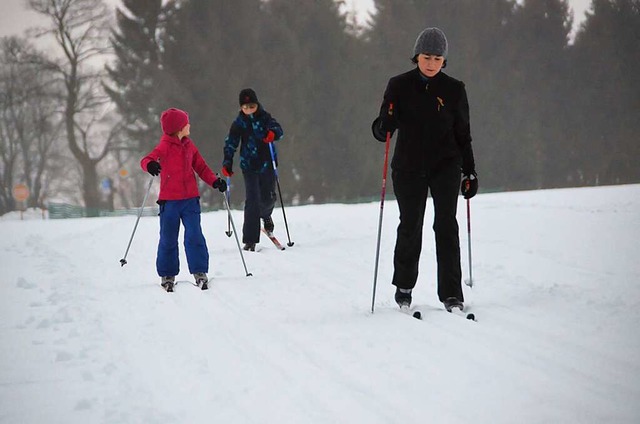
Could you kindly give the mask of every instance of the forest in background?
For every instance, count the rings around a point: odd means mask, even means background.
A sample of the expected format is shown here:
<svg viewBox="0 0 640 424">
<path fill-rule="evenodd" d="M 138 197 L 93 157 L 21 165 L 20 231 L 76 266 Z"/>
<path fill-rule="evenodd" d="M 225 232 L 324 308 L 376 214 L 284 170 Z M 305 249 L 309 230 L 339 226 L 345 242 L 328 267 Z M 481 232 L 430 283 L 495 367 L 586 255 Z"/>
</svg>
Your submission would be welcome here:
<svg viewBox="0 0 640 424">
<path fill-rule="evenodd" d="M 376 13 L 365 28 L 356 28 L 334 0 L 174 0 L 124 0 L 115 17 L 100 0 L 29 0 L 30 7 L 49 18 L 50 25 L 34 30 L 34 35 L 54 35 L 54 48 L 41 52 L 27 38 L 7 37 L 0 41 L 0 214 L 17 209 L 11 188 L 22 182 L 30 187 L 29 206 L 45 206 L 48 200 L 62 198 L 90 208 L 134 207 L 143 197 L 148 177 L 138 166 L 139 159 L 154 147 L 160 137 L 159 114 L 168 106 L 188 110 L 192 125 L 191 137 L 214 172 L 221 168 L 223 141 L 238 110 L 238 92 L 247 86 L 255 89 L 262 104 L 282 125 L 286 136 L 278 143 L 280 183 L 285 204 L 364 201 L 375 199 L 380 193 L 384 147 L 371 136 L 370 124 L 376 116 L 388 78 L 413 68 L 410 58 L 417 34 L 428 25 L 444 29 L 450 45 L 445 73 L 465 82 L 469 96 L 472 137 L 481 192 L 632 183 L 640 182 L 640 137 L 640 0 L 595 0 L 571 43 L 572 22 L 566 0 L 419 0 L 375 0 Z M 240 174 L 235 175 L 232 202 L 240 206 L 243 198 Z M 219 199 L 212 190 L 202 190 L 205 204 L 219 206 Z M 96 67 L 92 58 L 107 53 L 111 58 L 106 67 Z M 109 198 L 104 181 L 111 181 Z"/>
</svg>

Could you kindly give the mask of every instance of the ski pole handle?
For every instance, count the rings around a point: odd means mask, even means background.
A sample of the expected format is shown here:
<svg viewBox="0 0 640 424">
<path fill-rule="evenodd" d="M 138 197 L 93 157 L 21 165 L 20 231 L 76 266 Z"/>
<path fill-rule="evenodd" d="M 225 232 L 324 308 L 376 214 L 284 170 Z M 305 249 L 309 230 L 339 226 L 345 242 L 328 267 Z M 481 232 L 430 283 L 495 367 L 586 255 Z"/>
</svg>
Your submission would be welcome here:
<svg viewBox="0 0 640 424">
<path fill-rule="evenodd" d="M 278 178 L 278 174 L 277 167 L 275 159 L 275 154 L 274 149 L 272 143 L 268 143 L 270 151 L 272 161 L 272 165 L 276 178 Z"/>
</svg>

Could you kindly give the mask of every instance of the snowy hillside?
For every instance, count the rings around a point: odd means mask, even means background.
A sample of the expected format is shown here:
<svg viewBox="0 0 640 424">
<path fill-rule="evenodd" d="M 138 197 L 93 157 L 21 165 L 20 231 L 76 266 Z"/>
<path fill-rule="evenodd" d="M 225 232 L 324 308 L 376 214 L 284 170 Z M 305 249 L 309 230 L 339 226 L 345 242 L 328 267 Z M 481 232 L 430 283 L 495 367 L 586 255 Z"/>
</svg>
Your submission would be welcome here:
<svg viewBox="0 0 640 424">
<path fill-rule="evenodd" d="M 392 256 L 398 212 L 394 202 L 386 201 L 375 313 L 370 313 L 379 203 L 286 208 L 293 246 L 282 253 L 264 239 L 259 253 L 244 252 L 251 277 L 246 277 L 234 238 L 227 238 L 225 212 L 203 214 L 203 225 L 211 256 L 212 289 L 204 292 L 191 285 L 184 257 L 175 293 L 162 292 L 155 270 L 158 218 L 142 218 L 124 267 L 120 266 L 136 217 L 53 220 L 0 219 L 0 282 L 2 286 L 0 338 L 0 423 L 366 423 L 640 423 L 640 256 L 640 185 L 477 195 L 472 201 L 474 289 L 465 288 L 466 303 L 479 319 L 476 323 L 445 312 L 436 298 L 432 210 L 429 204 L 420 276 L 413 304 L 423 311 L 423 322 L 397 312 L 393 299 Z M 461 197 L 459 212 L 464 276 L 468 274 L 466 247 L 466 210 Z M 274 214 L 278 238 L 287 241 L 280 208 Z M 233 211 L 237 226 L 242 223 L 242 211 Z"/>
</svg>

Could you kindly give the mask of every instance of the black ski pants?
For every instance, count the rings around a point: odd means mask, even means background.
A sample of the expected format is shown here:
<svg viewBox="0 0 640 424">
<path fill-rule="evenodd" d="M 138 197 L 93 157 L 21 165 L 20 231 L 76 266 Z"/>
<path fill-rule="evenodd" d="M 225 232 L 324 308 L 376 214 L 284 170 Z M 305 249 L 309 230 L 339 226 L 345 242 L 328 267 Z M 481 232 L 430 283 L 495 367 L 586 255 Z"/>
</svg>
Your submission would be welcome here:
<svg viewBox="0 0 640 424">
<path fill-rule="evenodd" d="M 275 191 L 276 183 L 275 174 L 272 169 L 268 169 L 261 173 L 243 172 L 245 187 L 245 201 L 243 231 L 243 243 L 259 243 L 260 239 L 260 218 L 267 218 L 271 216 L 276 202 L 276 195 Z"/>
<path fill-rule="evenodd" d="M 411 289 L 415 287 L 418 276 L 419 262 L 422 246 L 424 216 L 429 190 L 433 199 L 434 211 L 433 229 L 435 234 L 437 265 L 437 278 L 438 296 L 441 302 L 450 296 L 464 301 L 461 283 L 459 229 L 456 217 L 458 197 L 461 180 L 460 164 L 453 160 L 442 164 L 435 171 L 423 173 L 407 172 L 394 170 L 392 173 L 393 185 L 400 213 L 400 221 L 397 231 L 397 238 L 394 253 L 394 271 L 392 284 L 400 288 Z"/>
</svg>

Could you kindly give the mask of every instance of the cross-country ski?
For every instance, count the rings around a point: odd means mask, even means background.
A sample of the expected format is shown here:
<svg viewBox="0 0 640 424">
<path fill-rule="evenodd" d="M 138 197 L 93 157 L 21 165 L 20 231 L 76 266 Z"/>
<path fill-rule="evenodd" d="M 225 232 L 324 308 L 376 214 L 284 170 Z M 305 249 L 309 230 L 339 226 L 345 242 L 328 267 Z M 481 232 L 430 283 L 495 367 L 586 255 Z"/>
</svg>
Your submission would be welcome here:
<svg viewBox="0 0 640 424">
<path fill-rule="evenodd" d="M 270 232 L 263 228 L 262 231 L 278 250 L 285 250 L 285 248 L 279 241 L 272 232 Z"/>
</svg>

